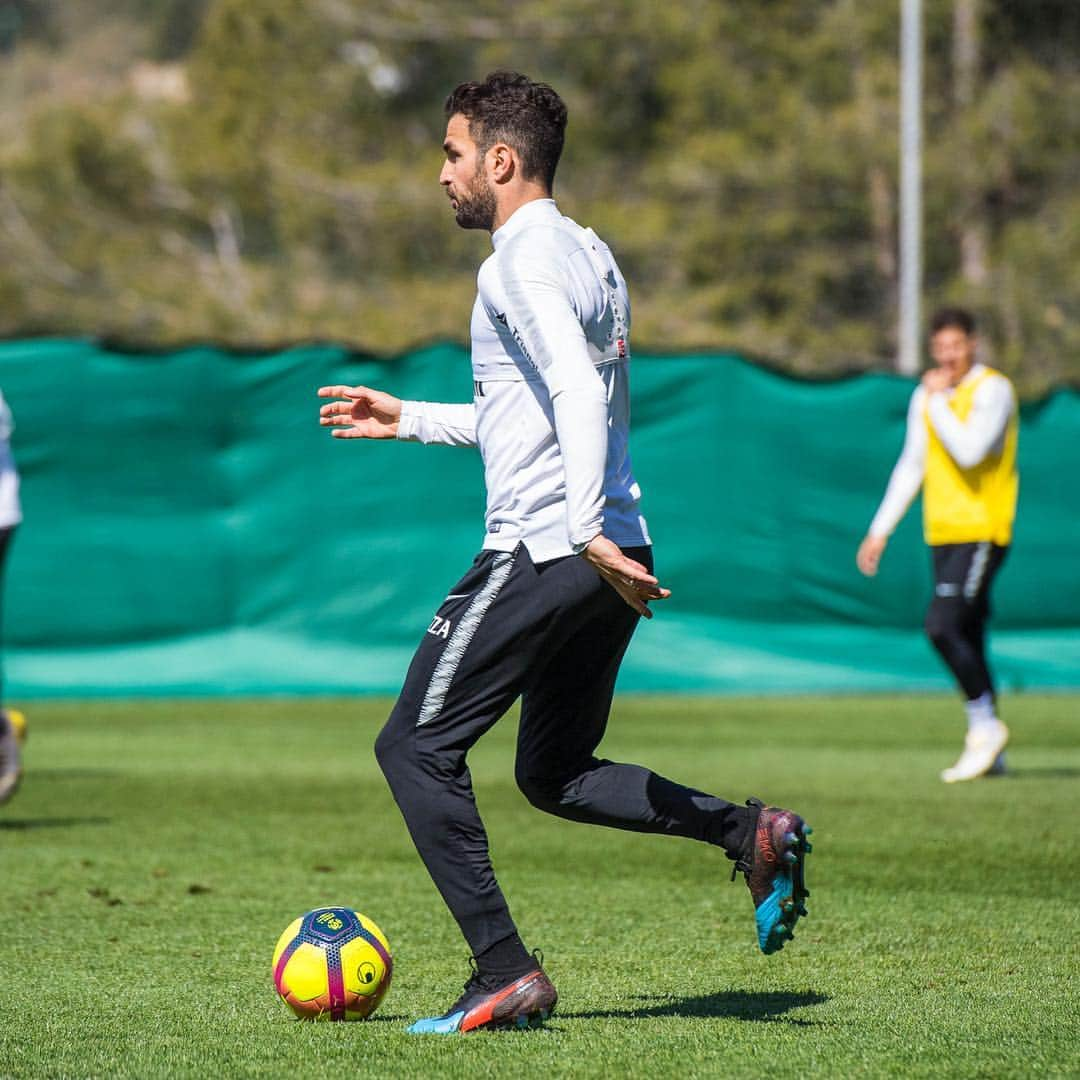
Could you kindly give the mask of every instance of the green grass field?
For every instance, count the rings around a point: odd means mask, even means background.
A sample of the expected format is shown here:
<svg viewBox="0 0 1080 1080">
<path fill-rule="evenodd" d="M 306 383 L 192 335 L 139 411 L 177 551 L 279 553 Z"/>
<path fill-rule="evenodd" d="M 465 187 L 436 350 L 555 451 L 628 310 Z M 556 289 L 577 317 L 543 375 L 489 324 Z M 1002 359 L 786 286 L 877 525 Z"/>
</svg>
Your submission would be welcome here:
<svg viewBox="0 0 1080 1080">
<path fill-rule="evenodd" d="M 405 1023 L 448 1006 L 467 974 L 466 949 L 415 855 L 370 750 L 388 704 L 370 700 L 39 703 L 31 708 L 25 785 L 0 812 L 0 1076 L 555 1077 L 1038 1076 L 1079 1074 L 1077 854 L 1080 788 L 1080 697 L 1023 695 L 1003 703 L 1014 734 L 1010 777 L 947 788 L 936 774 L 955 757 L 961 735 L 960 706 L 952 697 L 789 699 L 619 698 L 604 751 L 737 800 L 752 794 L 799 809 L 816 828 L 809 864 L 810 915 L 782 954 L 766 959 L 755 948 L 749 894 L 720 853 L 689 841 L 619 833 L 562 822 L 531 809 L 511 780 L 514 721 L 509 717 L 481 742 L 471 761 L 497 869 L 528 945 L 541 947 L 562 999 L 556 1017 L 541 1031 L 448 1038 L 406 1036 Z M 380 923 L 395 949 L 396 979 L 384 1003 L 368 1023 L 311 1025 L 295 1022 L 273 992 L 269 960 L 279 932 L 302 911 L 323 904 L 353 905 Z"/>
</svg>

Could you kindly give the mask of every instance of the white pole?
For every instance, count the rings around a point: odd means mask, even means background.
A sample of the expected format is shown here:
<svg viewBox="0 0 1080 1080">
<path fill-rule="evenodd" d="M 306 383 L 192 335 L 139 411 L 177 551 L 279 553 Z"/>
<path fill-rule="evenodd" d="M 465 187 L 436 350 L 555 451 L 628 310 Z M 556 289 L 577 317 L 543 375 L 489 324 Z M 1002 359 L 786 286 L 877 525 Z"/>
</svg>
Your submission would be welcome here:
<svg viewBox="0 0 1080 1080">
<path fill-rule="evenodd" d="M 921 364 L 922 219 L 922 70 L 922 0 L 902 0 L 901 53 L 900 228 L 899 348 L 897 371 L 910 375 L 918 374 Z"/>
</svg>

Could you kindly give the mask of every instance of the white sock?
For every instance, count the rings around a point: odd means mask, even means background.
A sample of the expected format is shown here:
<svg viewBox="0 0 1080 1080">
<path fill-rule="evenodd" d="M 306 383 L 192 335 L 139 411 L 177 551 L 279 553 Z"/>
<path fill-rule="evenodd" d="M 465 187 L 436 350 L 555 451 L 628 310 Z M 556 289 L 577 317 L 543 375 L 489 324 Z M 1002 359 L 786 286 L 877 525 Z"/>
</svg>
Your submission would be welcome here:
<svg viewBox="0 0 1080 1080">
<path fill-rule="evenodd" d="M 999 721 L 996 712 L 993 695 L 988 691 L 979 697 L 966 702 L 965 707 L 967 714 L 969 731 L 982 727 L 991 727 L 997 725 Z"/>
</svg>

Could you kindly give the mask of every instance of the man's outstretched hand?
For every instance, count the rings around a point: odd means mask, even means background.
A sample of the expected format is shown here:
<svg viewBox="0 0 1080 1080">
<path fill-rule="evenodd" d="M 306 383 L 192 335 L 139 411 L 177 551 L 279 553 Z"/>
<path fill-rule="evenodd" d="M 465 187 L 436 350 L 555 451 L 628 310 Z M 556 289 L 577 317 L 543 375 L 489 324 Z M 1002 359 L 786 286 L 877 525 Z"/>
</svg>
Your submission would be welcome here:
<svg viewBox="0 0 1080 1080">
<path fill-rule="evenodd" d="M 591 564 L 604 580 L 608 582 L 628 605 L 645 618 L 652 618 L 652 613 L 647 605 L 650 600 L 665 599 L 671 595 L 670 590 L 659 585 L 658 580 L 643 565 L 627 557 L 616 544 L 601 534 L 595 537 L 582 553 L 582 557 Z"/>
<path fill-rule="evenodd" d="M 358 438 L 387 439 L 396 437 L 401 413 L 401 400 L 387 393 L 362 386 L 352 386 L 335 385 L 321 387 L 318 391 L 318 397 L 342 399 L 320 406 L 320 426 L 333 428 L 331 435 L 337 438 Z"/>
</svg>

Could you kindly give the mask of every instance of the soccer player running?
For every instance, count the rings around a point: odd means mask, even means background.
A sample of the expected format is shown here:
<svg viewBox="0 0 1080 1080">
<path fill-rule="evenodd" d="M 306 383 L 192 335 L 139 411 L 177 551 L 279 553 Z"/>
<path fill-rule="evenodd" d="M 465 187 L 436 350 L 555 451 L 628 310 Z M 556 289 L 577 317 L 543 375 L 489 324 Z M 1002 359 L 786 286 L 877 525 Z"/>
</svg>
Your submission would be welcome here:
<svg viewBox="0 0 1080 1080">
<path fill-rule="evenodd" d="M 9 442 L 13 427 L 11 412 L 1 392 L 0 394 L 0 585 L 12 537 L 22 519 L 19 495 L 19 479 Z M 20 711 L 3 707 L 0 703 L 0 804 L 13 797 L 23 775 L 21 744 L 26 734 L 26 719 Z"/>
<path fill-rule="evenodd" d="M 910 399 L 904 445 L 882 500 L 856 555 L 857 568 L 870 577 L 876 574 L 889 537 L 923 486 L 924 534 L 932 554 L 935 590 L 924 621 L 927 635 L 954 676 L 966 700 L 968 727 L 964 748 L 957 762 L 940 775 L 949 784 L 1004 771 L 1003 754 L 1010 732 L 997 716 L 995 690 L 984 647 L 992 584 L 1010 546 L 1018 488 L 1016 460 L 1018 422 L 1015 392 L 1008 378 L 976 360 L 975 322 L 965 309 L 944 308 L 933 316 L 930 326 L 930 353 L 936 366 L 927 371 Z"/>
<path fill-rule="evenodd" d="M 619 665 L 640 616 L 650 617 L 648 603 L 670 595 L 653 574 L 651 548 L 628 453 L 630 307 L 626 284 L 609 249 L 594 233 L 563 216 L 550 196 L 566 123 L 566 106 L 551 88 L 515 73 L 498 72 L 455 89 L 446 103 L 445 161 L 440 178 L 459 226 L 491 231 L 494 251 L 480 268 L 471 325 L 474 400 L 464 405 L 406 401 L 367 387 L 323 386 L 321 420 L 339 438 L 390 438 L 479 448 L 487 487 L 486 539 L 472 566 L 448 592 L 415 654 L 399 699 L 376 743 L 376 753 L 414 842 L 470 948 L 475 966 L 460 998 L 441 1015 L 416 1021 L 409 1031 L 442 1034 L 541 1022 L 556 1004 L 556 989 L 522 942 L 492 868 L 466 761 L 467 750 L 521 697 L 515 778 L 532 805 L 562 818 L 634 831 L 692 838 L 721 848 L 746 876 L 755 906 L 759 945 L 766 954 L 783 947 L 804 909 L 803 861 L 809 829 L 797 814 L 751 799 L 742 807 L 636 767 L 595 756 L 606 726 Z"/>
</svg>

